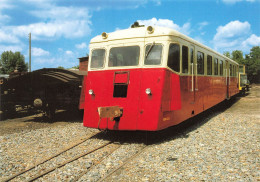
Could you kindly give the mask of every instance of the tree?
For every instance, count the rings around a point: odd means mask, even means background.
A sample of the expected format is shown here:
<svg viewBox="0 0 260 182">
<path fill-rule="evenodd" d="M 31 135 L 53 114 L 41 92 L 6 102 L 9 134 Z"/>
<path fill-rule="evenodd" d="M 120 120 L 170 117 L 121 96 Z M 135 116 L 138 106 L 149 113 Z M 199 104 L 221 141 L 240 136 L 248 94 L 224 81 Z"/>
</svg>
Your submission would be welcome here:
<svg viewBox="0 0 260 182">
<path fill-rule="evenodd" d="M 225 56 L 229 58 L 230 58 L 230 52 L 226 51 L 222 54 Z"/>
<path fill-rule="evenodd" d="M 258 46 L 256 46 L 251 49 L 249 54 L 245 56 L 245 63 L 247 70 L 248 78 L 251 83 L 260 83 L 260 47 Z"/>
<path fill-rule="evenodd" d="M 61 69 L 66 69 L 62 66 L 59 66 L 56 68 Z"/>
<path fill-rule="evenodd" d="M 240 64 L 244 64 L 244 61 L 243 52 L 239 50 L 234 50 L 236 51 L 232 51 L 232 59 L 238 63 Z"/>
<path fill-rule="evenodd" d="M 73 66 L 72 69 L 79 69 L 79 65 L 75 66 Z"/>
<path fill-rule="evenodd" d="M 25 59 L 23 55 L 19 52 L 12 53 L 14 52 L 10 51 L 6 51 L 1 54 L 0 63 L 0 73 L 3 74 L 8 74 L 12 72 L 14 72 L 14 70 L 18 70 L 20 72 L 27 72 L 28 68 L 28 64 L 26 62 L 25 64 Z"/>
</svg>

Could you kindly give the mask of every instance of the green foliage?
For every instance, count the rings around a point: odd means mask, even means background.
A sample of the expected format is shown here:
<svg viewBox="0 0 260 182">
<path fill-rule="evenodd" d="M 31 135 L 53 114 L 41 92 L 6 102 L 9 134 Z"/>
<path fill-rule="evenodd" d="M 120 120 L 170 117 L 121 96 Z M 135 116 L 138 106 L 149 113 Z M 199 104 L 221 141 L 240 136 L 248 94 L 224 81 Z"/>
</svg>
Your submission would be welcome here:
<svg viewBox="0 0 260 182">
<path fill-rule="evenodd" d="M 71 67 L 74 69 L 79 69 L 79 65 L 75 66 Z"/>
<path fill-rule="evenodd" d="M 243 64 L 244 61 L 243 52 L 239 50 L 234 50 L 236 51 L 232 51 L 232 59 L 240 64 Z"/>
<path fill-rule="evenodd" d="M 258 46 L 254 46 L 250 51 L 250 53 L 245 55 L 245 57 L 243 57 L 243 52 L 239 50 L 232 51 L 231 56 L 231 58 L 229 52 L 224 52 L 224 55 L 228 57 L 241 64 L 246 66 L 246 72 L 248 76 L 249 81 L 252 83 L 260 83 L 260 47 Z"/>
<path fill-rule="evenodd" d="M 23 55 L 19 52 L 12 53 L 14 52 L 11 51 L 6 51 L 1 54 L 0 63 L 0 73 L 3 74 L 8 74 L 14 71 L 14 70 L 18 70 L 20 72 L 27 72 L 28 68 L 28 64 L 26 62 L 25 64 L 25 59 Z"/>
<path fill-rule="evenodd" d="M 249 81 L 253 83 L 260 83 L 260 47 L 258 46 L 256 46 L 251 49 L 249 54 L 245 56 L 244 63 L 246 66 L 246 70 L 248 74 Z"/>
<path fill-rule="evenodd" d="M 229 58 L 231 58 L 230 54 L 231 53 L 227 51 L 223 53 L 223 55 Z"/>
<path fill-rule="evenodd" d="M 64 67 L 60 66 L 56 67 L 59 69 L 66 69 Z"/>
</svg>

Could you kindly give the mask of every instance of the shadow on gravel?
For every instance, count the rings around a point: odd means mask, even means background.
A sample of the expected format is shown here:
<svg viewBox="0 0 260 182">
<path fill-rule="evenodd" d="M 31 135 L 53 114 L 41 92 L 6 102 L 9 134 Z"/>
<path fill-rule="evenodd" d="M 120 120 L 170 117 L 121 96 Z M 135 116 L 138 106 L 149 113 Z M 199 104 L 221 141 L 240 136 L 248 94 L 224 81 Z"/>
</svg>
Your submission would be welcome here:
<svg viewBox="0 0 260 182">
<path fill-rule="evenodd" d="M 72 110 L 62 110 L 60 111 L 56 111 L 55 116 L 54 118 L 49 118 L 43 114 L 36 116 L 31 119 L 25 122 L 41 122 L 48 123 L 63 122 L 78 123 L 82 123 L 83 121 L 83 112 L 76 110 L 70 111 Z"/>
<path fill-rule="evenodd" d="M 187 138 L 189 137 L 189 133 L 193 131 L 207 123 L 212 118 L 228 109 L 240 99 L 241 98 L 237 97 L 231 99 L 227 101 L 224 101 L 217 105 L 179 124 L 160 131 L 153 132 L 147 131 L 104 131 L 95 136 L 96 138 L 110 141 L 113 140 L 117 142 L 122 144 L 127 143 L 127 144 L 132 143 L 137 143 L 141 144 L 142 143 L 148 145 L 158 144 L 173 140 L 179 138 Z"/>
<path fill-rule="evenodd" d="M 0 122 L 8 119 L 12 119 L 25 117 L 30 116 L 34 114 L 36 114 L 36 112 L 31 110 L 23 110 L 21 111 L 17 111 L 19 112 L 14 111 L 10 113 L 5 113 L 1 111 L 0 112 Z"/>
<path fill-rule="evenodd" d="M 8 119 L 10 120 L 14 120 L 22 118 L 29 117 L 25 122 L 30 122 L 47 123 L 64 122 L 82 122 L 83 118 L 83 111 L 75 110 L 62 110 L 56 111 L 55 116 L 54 118 L 49 118 L 41 111 L 23 110 L 22 110 L 10 114 L 10 112 L 7 116 L 3 114 L 5 113 L 0 113 L 0 122 Z"/>
</svg>

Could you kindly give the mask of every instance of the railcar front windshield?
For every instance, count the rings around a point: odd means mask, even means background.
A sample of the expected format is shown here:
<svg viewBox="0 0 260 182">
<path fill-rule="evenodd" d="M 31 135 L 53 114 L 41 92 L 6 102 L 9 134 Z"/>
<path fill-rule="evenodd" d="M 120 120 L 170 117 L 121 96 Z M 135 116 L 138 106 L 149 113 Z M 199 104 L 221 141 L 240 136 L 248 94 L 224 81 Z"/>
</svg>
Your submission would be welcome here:
<svg viewBox="0 0 260 182">
<path fill-rule="evenodd" d="M 162 45 L 157 45 L 151 44 L 153 45 L 148 45 L 146 46 L 145 61 L 145 65 L 160 65 L 161 63 L 162 47 Z"/>
<path fill-rule="evenodd" d="M 247 75 L 242 75 L 241 74 L 240 79 L 241 86 L 245 86 L 247 83 Z"/>
<path fill-rule="evenodd" d="M 94 49 L 92 52 L 91 59 L 91 63 L 90 67 L 93 68 L 100 68 L 104 67 L 105 53 L 105 49 Z"/>
<path fill-rule="evenodd" d="M 138 46 L 127 46 L 125 47 L 114 47 L 110 49 L 109 55 L 109 59 L 108 66 L 111 67 L 131 66 L 135 66 L 139 64 L 140 51 L 140 47 Z"/>
</svg>

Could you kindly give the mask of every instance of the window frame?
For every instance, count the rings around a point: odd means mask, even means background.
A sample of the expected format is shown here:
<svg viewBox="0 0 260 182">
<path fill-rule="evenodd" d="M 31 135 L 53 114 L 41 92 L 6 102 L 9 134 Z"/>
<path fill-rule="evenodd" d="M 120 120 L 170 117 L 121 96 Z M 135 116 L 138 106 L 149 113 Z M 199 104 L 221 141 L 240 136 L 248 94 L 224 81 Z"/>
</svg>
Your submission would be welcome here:
<svg viewBox="0 0 260 182">
<path fill-rule="evenodd" d="M 164 57 L 164 44 L 162 43 L 156 43 L 153 45 L 161 45 L 162 47 L 161 57 L 161 61 L 160 64 L 158 64 L 154 65 L 156 64 L 150 65 L 145 64 L 146 48 L 148 45 L 152 45 L 154 43 L 146 43 L 148 44 L 144 45 L 143 56 L 142 64 L 144 67 L 148 67 L 161 66 L 163 65 Z"/>
<path fill-rule="evenodd" d="M 190 47 L 186 45 L 182 44 L 184 45 L 181 45 L 181 64 L 180 62 L 181 69 L 181 73 L 187 75 L 191 72 L 189 71 L 190 63 Z M 186 67 L 187 71 L 187 72 L 184 73 L 183 70 L 183 48 L 186 47 L 187 49 L 187 69 Z"/>
<path fill-rule="evenodd" d="M 214 57 L 214 74 L 212 75 L 216 76 L 219 76 L 219 59 L 216 57 Z M 217 75 L 216 73 L 217 71 Z M 216 63 L 216 61 L 217 61 L 217 62 Z M 216 69 L 217 69 L 217 70 L 216 71 Z"/>
<path fill-rule="evenodd" d="M 168 45 L 168 51 L 166 63 L 167 68 L 168 68 L 172 71 L 179 74 L 181 73 L 181 59 L 180 61 L 181 57 L 181 44 L 178 42 L 170 42 Z M 168 66 L 169 57 L 169 53 L 170 47 L 172 44 L 180 46 L 179 47 L 179 71 L 177 71 Z"/>
<path fill-rule="evenodd" d="M 225 61 L 221 60 L 219 62 L 219 76 L 224 76 L 224 62 Z M 220 65 L 220 63 L 221 63 L 221 64 Z"/>
<path fill-rule="evenodd" d="M 197 67 L 196 71 L 197 69 L 197 75 L 205 75 L 205 53 L 201 51 L 198 50 L 196 55 Z M 203 73 L 200 73 L 198 67 L 199 64 L 198 59 L 198 55 L 200 52 L 203 56 L 202 64 L 203 62 L 202 66 L 204 67 L 200 70 L 203 70 Z"/>
<path fill-rule="evenodd" d="M 89 65 L 89 69 L 91 70 L 95 70 L 104 69 L 106 65 L 106 63 L 107 49 L 104 47 L 97 47 L 99 48 L 95 48 L 91 49 L 90 59 L 89 63 L 90 61 Z M 104 59 L 103 66 L 101 67 L 92 68 L 91 66 L 92 62 L 92 55 L 94 50 L 100 50 L 101 49 L 105 50 Z"/>
<path fill-rule="evenodd" d="M 140 64 L 142 60 L 141 59 L 142 48 L 139 44 L 135 44 L 131 45 L 127 44 L 128 45 L 118 45 L 109 47 L 107 61 L 107 68 L 110 69 L 121 68 L 119 67 L 125 68 L 140 67 Z M 110 54 L 111 49 L 116 48 L 131 47 L 135 47 L 135 46 L 139 48 L 138 64 L 134 65 L 126 66 L 109 66 Z"/>
<path fill-rule="evenodd" d="M 213 65 L 212 67 L 213 63 L 212 65 L 213 60 L 213 56 L 212 56 L 208 54 L 207 54 L 207 74 L 208 76 L 212 76 L 213 74 Z M 210 65 L 210 71 L 209 69 L 209 65 Z M 212 59 L 209 60 L 210 57 Z M 209 70 L 210 72 L 210 73 L 209 75 Z M 208 65 L 209 62 L 210 61 L 210 64 L 209 63 Z"/>
</svg>

